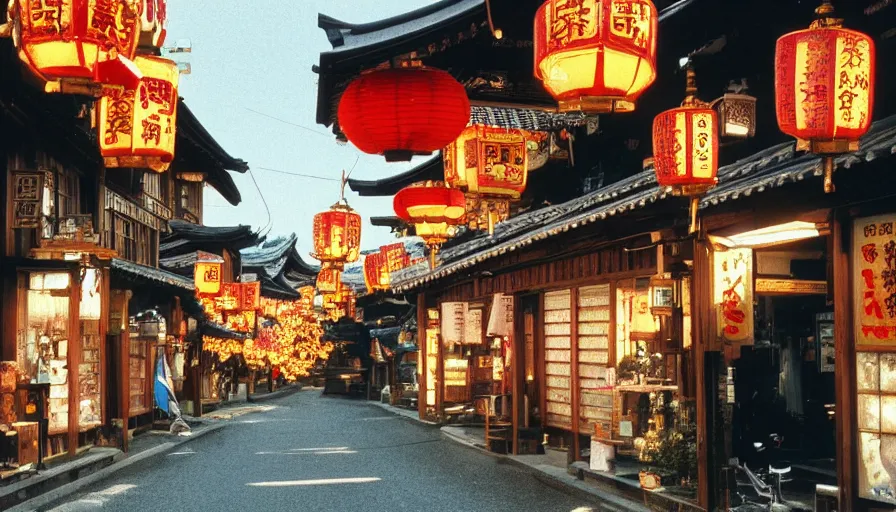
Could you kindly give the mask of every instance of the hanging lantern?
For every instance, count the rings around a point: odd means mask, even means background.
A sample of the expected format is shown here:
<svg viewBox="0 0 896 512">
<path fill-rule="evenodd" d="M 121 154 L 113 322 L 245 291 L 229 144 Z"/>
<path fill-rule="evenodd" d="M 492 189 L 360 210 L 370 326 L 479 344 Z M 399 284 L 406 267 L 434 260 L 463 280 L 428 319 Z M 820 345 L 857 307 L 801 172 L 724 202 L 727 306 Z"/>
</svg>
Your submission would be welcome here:
<svg viewBox="0 0 896 512">
<path fill-rule="evenodd" d="M 316 282 L 316 287 L 319 293 L 334 293 L 338 291 L 340 287 L 342 273 L 340 269 L 330 265 L 324 265 L 320 270 Z"/>
<path fill-rule="evenodd" d="M 747 94 L 748 88 L 747 82 L 745 78 L 739 84 L 733 81 L 729 82 L 728 91 L 719 99 L 712 103 L 718 103 L 718 108 L 720 123 L 720 136 L 730 138 L 751 138 L 755 136 L 756 128 L 756 110 L 757 98 Z"/>
<path fill-rule="evenodd" d="M 718 113 L 707 104 L 696 98 L 696 81 L 693 69 L 689 66 L 687 70 L 687 96 L 681 107 L 669 110 L 660 114 L 655 118 L 653 128 L 653 141 L 654 163 L 657 181 L 661 187 L 669 187 L 675 195 L 691 196 L 691 232 L 696 231 L 696 218 L 699 196 L 717 184 L 719 134 L 718 121 Z"/>
<path fill-rule="evenodd" d="M 343 199 L 331 207 L 327 212 L 318 213 L 314 218 L 314 252 L 312 256 L 324 263 L 340 268 L 345 264 L 357 261 L 360 254 L 361 228 L 361 217 Z"/>
<path fill-rule="evenodd" d="M 421 237 L 430 249 L 431 263 L 433 269 L 436 265 L 436 254 L 439 246 L 446 242 L 450 235 L 449 231 L 451 227 L 462 224 L 465 213 L 465 199 L 463 194 L 460 190 L 447 187 L 443 182 L 435 181 L 428 181 L 413 184 L 399 191 L 394 198 L 393 205 L 396 215 L 401 219 L 415 225 L 417 235 Z"/>
<path fill-rule="evenodd" d="M 590 113 L 629 112 L 635 109 L 634 101 L 654 82 L 656 74 L 656 53 L 658 18 L 657 10 L 650 0 L 548 0 L 536 12 L 534 34 L 535 75 L 558 102 L 561 111 L 582 111 Z"/>
<path fill-rule="evenodd" d="M 143 74 L 138 88 L 129 90 L 109 90 L 98 102 L 98 136 L 101 154 L 107 167 L 147 168 L 159 172 L 165 172 L 173 161 L 175 148 L 179 71 L 175 62 L 159 57 L 137 56 L 134 61 Z"/>
<path fill-rule="evenodd" d="M 365 283 L 370 294 L 378 290 L 388 290 L 390 282 L 390 276 L 387 257 L 383 252 L 375 252 L 365 256 L 364 263 L 364 271 Z"/>
<path fill-rule="evenodd" d="M 13 35 L 20 59 L 38 78 L 47 82 L 47 92 L 67 92 L 61 84 L 113 85 L 135 89 L 140 78 L 140 73 L 130 60 L 134 57 L 138 42 L 143 3 L 132 0 L 113 0 L 95 1 L 73 0 L 36 1 L 31 0 L 12 0 L 9 18 L 15 20 Z"/>
<path fill-rule="evenodd" d="M 470 106 L 464 87 L 445 71 L 420 67 L 377 70 L 362 74 L 349 85 L 342 96 L 338 109 L 339 125 L 348 140 L 365 153 L 383 155 L 388 162 L 409 161 L 413 155 L 428 155 L 454 140 L 469 122 Z"/>
<path fill-rule="evenodd" d="M 445 181 L 450 187 L 462 190 L 479 205 L 483 206 L 484 219 L 490 234 L 493 233 L 494 223 L 505 219 L 509 213 L 509 201 L 518 199 L 526 187 L 528 171 L 528 159 L 529 153 L 527 141 L 530 137 L 527 131 L 496 128 L 479 125 L 474 125 L 465 129 L 458 138 L 443 150 L 443 157 Z M 477 210 L 469 210 L 471 222 L 478 226 L 480 217 Z M 499 215 L 498 211 L 503 211 L 504 215 Z"/>
<path fill-rule="evenodd" d="M 798 139 L 797 149 L 825 155 L 857 151 L 859 140 L 868 130 L 872 120 L 876 52 L 873 40 L 867 34 L 842 28 L 842 20 L 834 18 L 833 6 L 826 0 L 816 11 L 818 18 L 808 29 L 786 34 L 778 40 L 776 50 L 776 103 L 778 125 L 783 132 Z M 825 159 L 825 192 L 833 192 L 833 158 L 828 155 Z"/>
<path fill-rule="evenodd" d="M 141 47 L 160 49 L 164 44 L 166 36 L 167 14 L 167 0 L 142 0 L 143 6 L 141 21 L 141 33 L 139 41 Z"/>
<path fill-rule="evenodd" d="M 222 262 L 218 261 L 198 261 L 194 267 L 194 283 L 198 294 L 212 296 L 218 295 L 221 291 L 222 283 Z"/>
</svg>

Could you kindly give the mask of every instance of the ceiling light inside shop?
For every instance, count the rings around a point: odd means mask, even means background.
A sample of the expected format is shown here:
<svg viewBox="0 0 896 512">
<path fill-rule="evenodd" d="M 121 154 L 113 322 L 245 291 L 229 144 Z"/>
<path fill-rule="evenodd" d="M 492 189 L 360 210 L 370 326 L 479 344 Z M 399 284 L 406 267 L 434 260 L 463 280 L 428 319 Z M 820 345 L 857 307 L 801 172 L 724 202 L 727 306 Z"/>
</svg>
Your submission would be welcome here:
<svg viewBox="0 0 896 512">
<path fill-rule="evenodd" d="M 756 230 L 741 233 L 727 237 L 709 236 L 710 240 L 713 244 L 729 248 L 758 248 L 796 241 L 820 236 L 821 232 L 818 225 L 814 223 L 801 221 L 795 221 L 787 223 Z"/>
</svg>

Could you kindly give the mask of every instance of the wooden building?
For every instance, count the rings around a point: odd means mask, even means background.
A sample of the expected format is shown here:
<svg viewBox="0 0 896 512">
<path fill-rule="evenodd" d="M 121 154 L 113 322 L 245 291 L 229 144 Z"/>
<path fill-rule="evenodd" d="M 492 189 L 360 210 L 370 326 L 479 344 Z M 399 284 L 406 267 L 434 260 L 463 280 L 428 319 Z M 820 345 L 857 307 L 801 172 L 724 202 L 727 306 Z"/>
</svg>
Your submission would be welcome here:
<svg viewBox="0 0 896 512">
<path fill-rule="evenodd" d="M 777 430 L 786 432 L 784 445 L 797 460 L 792 478 L 803 484 L 834 484 L 841 510 L 871 510 L 896 504 L 896 476 L 888 473 L 892 447 L 890 385 L 884 368 L 894 357 L 894 313 L 884 303 L 889 296 L 881 248 L 896 246 L 891 230 L 895 217 L 888 189 L 896 146 L 893 70 L 879 66 L 873 126 L 856 151 L 835 158 L 836 193 L 823 194 L 821 157 L 800 153 L 774 123 L 774 43 L 780 35 L 809 25 L 815 5 L 797 2 L 658 1 L 660 37 L 657 80 L 639 101 L 635 113 L 607 115 L 566 129 L 572 134 L 568 162 L 539 183 L 530 180 L 529 201 L 514 218 L 497 225 L 494 234 L 467 232 L 444 246 L 436 269 L 421 264 L 392 276 L 391 291 L 417 297 L 421 417 L 440 418 L 472 411 L 498 422 L 513 453 L 531 453 L 546 434 L 548 445 L 569 449 L 573 461 L 590 446 L 591 466 L 638 486 L 640 459 L 662 441 L 663 430 L 679 430 L 697 448 L 693 468 L 676 468 L 685 485 L 664 481 L 668 492 L 642 494 L 665 505 L 720 511 L 731 505 L 730 457 L 755 461 L 752 445 Z M 447 70 L 465 86 L 474 107 L 545 111 L 557 107 L 532 76 L 532 19 L 541 1 L 445 0 L 388 20 L 358 25 L 320 17 L 334 50 L 321 54 L 318 121 L 340 134 L 335 112 L 340 93 L 357 74 L 411 53 L 426 65 Z M 650 138 L 653 116 L 678 104 L 685 88 L 678 60 L 692 54 L 703 99 L 722 96 L 729 83 L 747 83 L 757 100 L 756 137 L 723 141 L 718 186 L 701 199 L 699 232 L 688 234 L 687 202 L 656 185 Z M 894 56 L 892 5 L 867 2 L 837 3 L 846 26 L 871 34 L 877 44 L 879 64 Z M 438 158 L 404 174 L 351 186 L 364 195 L 389 195 L 410 182 L 438 178 Z M 511 328 L 487 326 L 497 310 L 512 318 Z M 803 505 L 815 499 L 813 492 L 797 491 L 789 498 Z M 624 460 L 608 461 L 627 456 L 636 461 L 634 470 L 624 474 Z"/>
</svg>

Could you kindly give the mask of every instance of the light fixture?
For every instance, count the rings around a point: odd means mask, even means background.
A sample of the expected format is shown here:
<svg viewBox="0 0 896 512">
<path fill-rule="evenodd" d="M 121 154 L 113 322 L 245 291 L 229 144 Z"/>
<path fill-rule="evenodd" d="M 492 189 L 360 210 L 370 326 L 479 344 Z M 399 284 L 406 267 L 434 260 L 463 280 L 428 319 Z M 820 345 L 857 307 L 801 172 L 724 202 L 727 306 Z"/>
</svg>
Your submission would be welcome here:
<svg viewBox="0 0 896 512">
<path fill-rule="evenodd" d="M 749 231 L 726 237 L 710 236 L 710 240 L 713 244 L 730 249 L 737 248 L 758 248 L 817 237 L 821 235 L 826 226 L 804 221 L 795 221 L 756 230 Z"/>
<path fill-rule="evenodd" d="M 728 90 L 724 95 L 713 103 L 717 108 L 720 118 L 720 136 L 730 138 L 750 138 L 755 136 L 756 126 L 756 98 L 745 93 L 748 89 L 746 80 L 742 80 L 740 84 L 733 82 L 729 83 Z"/>
</svg>

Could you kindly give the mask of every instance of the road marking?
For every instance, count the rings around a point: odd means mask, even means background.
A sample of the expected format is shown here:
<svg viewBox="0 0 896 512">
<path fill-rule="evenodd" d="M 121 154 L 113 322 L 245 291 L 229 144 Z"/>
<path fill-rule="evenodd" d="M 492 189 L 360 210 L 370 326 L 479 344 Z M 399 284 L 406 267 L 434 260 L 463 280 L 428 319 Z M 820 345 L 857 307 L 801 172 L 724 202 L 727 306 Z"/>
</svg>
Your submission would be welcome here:
<svg viewBox="0 0 896 512">
<path fill-rule="evenodd" d="M 371 477 L 362 477 L 358 478 L 344 478 L 322 479 L 307 480 L 285 481 L 258 482 L 254 483 L 248 483 L 247 486 L 260 487 L 281 487 L 304 486 L 334 485 L 343 484 L 371 483 L 381 481 L 381 478 Z"/>
</svg>

